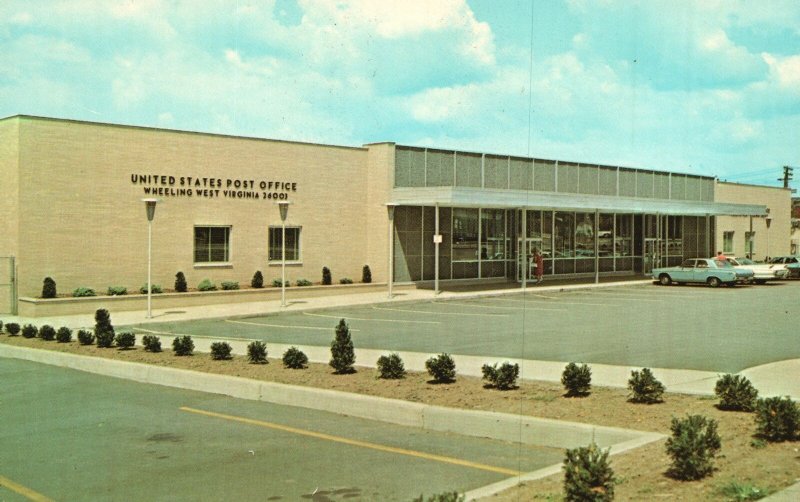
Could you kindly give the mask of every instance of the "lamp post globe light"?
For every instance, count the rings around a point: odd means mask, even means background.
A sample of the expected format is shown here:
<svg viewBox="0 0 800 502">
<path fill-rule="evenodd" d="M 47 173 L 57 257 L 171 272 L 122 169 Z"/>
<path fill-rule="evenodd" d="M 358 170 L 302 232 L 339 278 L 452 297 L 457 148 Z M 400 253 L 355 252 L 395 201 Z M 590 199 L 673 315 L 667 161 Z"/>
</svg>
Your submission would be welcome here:
<svg viewBox="0 0 800 502">
<path fill-rule="evenodd" d="M 147 284 L 147 312 L 146 316 L 148 319 L 152 318 L 152 235 L 152 223 L 154 218 L 156 206 L 158 199 L 151 198 L 141 199 L 145 204 L 148 223 L 148 261 Z"/>
<path fill-rule="evenodd" d="M 287 305 L 285 295 L 285 284 L 286 286 L 285 267 L 286 260 L 285 253 L 285 247 L 286 249 L 285 238 L 286 221 L 288 214 L 288 210 L 290 203 L 289 201 L 280 201 L 276 203 L 279 207 L 282 229 L 281 236 L 282 234 L 281 245 L 281 269 L 282 273 L 281 277 L 281 307 L 286 307 Z"/>
</svg>

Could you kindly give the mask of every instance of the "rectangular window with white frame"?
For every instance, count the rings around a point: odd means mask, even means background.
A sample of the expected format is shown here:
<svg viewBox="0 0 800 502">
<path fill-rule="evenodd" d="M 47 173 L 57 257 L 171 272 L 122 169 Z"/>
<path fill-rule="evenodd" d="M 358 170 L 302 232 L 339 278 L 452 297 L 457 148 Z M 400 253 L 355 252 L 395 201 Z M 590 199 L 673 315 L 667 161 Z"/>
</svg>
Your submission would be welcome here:
<svg viewBox="0 0 800 502">
<path fill-rule="evenodd" d="M 723 253 L 730 254 L 734 253 L 734 231 L 723 231 Z"/>
<path fill-rule="evenodd" d="M 301 261 L 301 250 L 300 241 L 301 227 L 297 226 L 287 226 L 285 230 L 286 239 L 285 254 L 285 258 L 287 262 L 297 262 Z M 282 226 L 269 226 L 268 258 L 269 262 L 280 262 L 282 259 Z"/>
<path fill-rule="evenodd" d="M 230 240 L 231 226 L 194 226 L 194 262 L 198 264 L 226 264 L 230 262 Z"/>
</svg>

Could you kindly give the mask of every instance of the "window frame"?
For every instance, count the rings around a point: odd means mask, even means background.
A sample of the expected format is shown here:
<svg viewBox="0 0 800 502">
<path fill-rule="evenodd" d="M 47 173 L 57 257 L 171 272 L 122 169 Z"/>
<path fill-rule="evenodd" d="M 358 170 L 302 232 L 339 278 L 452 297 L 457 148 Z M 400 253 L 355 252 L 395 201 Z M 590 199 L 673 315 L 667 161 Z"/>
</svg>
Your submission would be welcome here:
<svg viewBox="0 0 800 502">
<path fill-rule="evenodd" d="M 297 235 L 295 240 L 296 244 L 296 259 L 291 259 L 287 257 L 290 256 L 289 251 L 291 248 L 287 246 L 287 255 L 286 264 L 298 264 L 302 263 L 302 225 L 286 225 L 285 228 L 288 236 L 289 231 L 297 231 Z M 273 259 L 271 257 L 272 243 L 272 232 L 273 230 L 277 231 L 279 236 L 283 227 L 280 225 L 269 225 L 267 239 L 267 261 L 269 265 L 282 264 L 281 256 Z M 278 255 L 280 255 L 280 250 L 278 250 Z"/>
<path fill-rule="evenodd" d="M 723 253 L 728 254 L 734 254 L 734 247 L 735 231 L 723 231 L 723 244 L 722 249 Z"/>
<path fill-rule="evenodd" d="M 230 266 L 231 262 L 232 248 L 231 242 L 232 225 L 222 225 L 196 224 L 193 227 L 193 266 L 200 267 Z M 220 261 L 212 261 L 211 258 L 212 251 L 211 246 L 212 246 L 211 229 L 222 229 L 226 230 L 225 234 L 224 251 L 224 260 Z M 208 261 L 197 261 L 198 252 L 197 241 L 197 231 L 200 229 L 209 229 L 209 236 L 207 245 L 208 257 Z"/>
</svg>

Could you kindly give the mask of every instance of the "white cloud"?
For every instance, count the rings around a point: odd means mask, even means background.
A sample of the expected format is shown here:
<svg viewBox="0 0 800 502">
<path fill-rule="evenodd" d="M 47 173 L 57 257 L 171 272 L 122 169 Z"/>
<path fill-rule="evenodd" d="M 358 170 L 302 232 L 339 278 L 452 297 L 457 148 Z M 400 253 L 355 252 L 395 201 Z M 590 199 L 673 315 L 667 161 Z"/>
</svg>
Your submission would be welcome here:
<svg viewBox="0 0 800 502">
<path fill-rule="evenodd" d="M 800 55 L 781 58 L 765 53 L 762 56 L 765 62 L 769 65 L 771 78 L 781 89 L 786 90 L 794 94 L 800 94 Z"/>
</svg>

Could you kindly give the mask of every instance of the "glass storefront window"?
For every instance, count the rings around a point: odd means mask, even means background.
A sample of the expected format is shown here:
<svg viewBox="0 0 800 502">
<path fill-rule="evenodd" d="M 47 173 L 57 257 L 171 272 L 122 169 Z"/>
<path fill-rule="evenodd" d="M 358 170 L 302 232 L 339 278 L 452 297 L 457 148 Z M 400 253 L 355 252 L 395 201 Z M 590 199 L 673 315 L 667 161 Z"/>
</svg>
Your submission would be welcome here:
<svg viewBox="0 0 800 502">
<path fill-rule="evenodd" d="M 575 256 L 580 257 L 594 257 L 594 214 L 590 213 L 576 213 L 575 242 Z"/>
<path fill-rule="evenodd" d="M 542 237 L 542 254 L 545 259 L 552 258 L 552 235 L 553 219 L 551 211 L 547 211 L 543 214 Z"/>
<path fill-rule="evenodd" d="M 633 256 L 633 248 L 632 244 L 633 232 L 633 215 L 629 214 L 616 214 L 615 256 L 624 257 Z"/>
<path fill-rule="evenodd" d="M 453 208 L 453 215 L 452 238 L 452 261 L 476 261 L 478 257 L 478 209 L 458 208 Z"/>
<path fill-rule="evenodd" d="M 483 209 L 481 212 L 481 260 L 505 260 L 507 256 L 506 229 L 505 222 L 505 210 Z"/>
<path fill-rule="evenodd" d="M 575 230 L 575 213 L 559 212 L 555 212 L 554 245 L 554 258 L 573 257 L 575 248 L 574 244 Z"/>
<path fill-rule="evenodd" d="M 682 222 L 681 217 L 675 216 L 669 216 L 667 220 L 667 235 L 668 241 L 667 254 L 671 256 L 683 256 L 682 239 Z"/>
<path fill-rule="evenodd" d="M 613 256 L 613 238 L 614 216 L 613 214 L 599 214 L 598 243 L 598 250 L 599 256 Z"/>
</svg>

